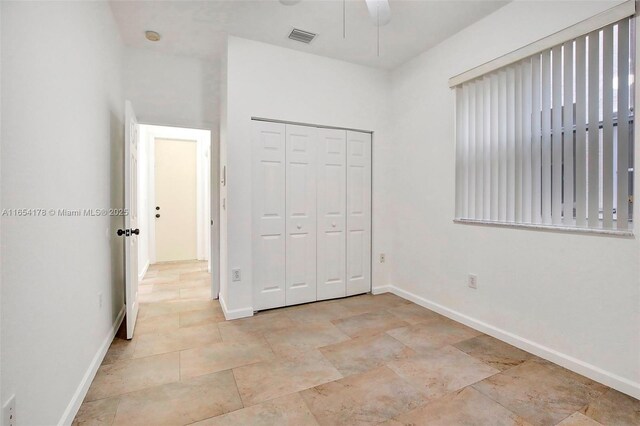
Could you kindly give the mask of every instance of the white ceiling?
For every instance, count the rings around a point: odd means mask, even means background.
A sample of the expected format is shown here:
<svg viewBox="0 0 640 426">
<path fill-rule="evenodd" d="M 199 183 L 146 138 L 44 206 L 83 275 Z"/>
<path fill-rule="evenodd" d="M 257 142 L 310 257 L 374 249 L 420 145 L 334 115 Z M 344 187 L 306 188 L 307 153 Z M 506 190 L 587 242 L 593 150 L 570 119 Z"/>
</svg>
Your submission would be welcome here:
<svg viewBox="0 0 640 426">
<path fill-rule="evenodd" d="M 391 69 L 401 64 L 504 5 L 509 1 L 471 0 L 390 0 L 392 20 L 389 24 L 380 28 L 380 56 L 377 55 L 377 29 L 367 10 L 365 0 L 346 0 L 346 38 L 343 38 L 343 0 L 303 0 L 293 6 L 286 6 L 275 0 L 198 1 L 182 0 L 170 1 L 112 0 L 111 5 L 125 43 L 130 46 L 147 48 L 174 54 L 217 59 L 221 53 L 228 34 L 378 68 Z M 293 27 L 317 33 L 318 37 L 309 46 L 286 38 Z M 144 30 L 153 30 L 162 34 L 162 40 L 156 43 L 148 42 L 144 36 Z"/>
</svg>

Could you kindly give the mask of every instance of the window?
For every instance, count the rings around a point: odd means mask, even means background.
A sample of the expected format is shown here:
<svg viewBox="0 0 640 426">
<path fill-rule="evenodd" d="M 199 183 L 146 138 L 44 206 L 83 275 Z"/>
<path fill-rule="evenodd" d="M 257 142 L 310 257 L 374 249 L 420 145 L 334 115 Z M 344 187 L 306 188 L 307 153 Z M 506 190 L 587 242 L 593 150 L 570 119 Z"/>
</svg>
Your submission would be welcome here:
<svg viewBox="0 0 640 426">
<path fill-rule="evenodd" d="M 456 85 L 456 220 L 611 230 L 629 232 L 632 214 L 633 175 L 634 49 L 635 34 L 632 19 L 626 18 L 602 28 L 575 38 L 462 83 Z"/>
</svg>

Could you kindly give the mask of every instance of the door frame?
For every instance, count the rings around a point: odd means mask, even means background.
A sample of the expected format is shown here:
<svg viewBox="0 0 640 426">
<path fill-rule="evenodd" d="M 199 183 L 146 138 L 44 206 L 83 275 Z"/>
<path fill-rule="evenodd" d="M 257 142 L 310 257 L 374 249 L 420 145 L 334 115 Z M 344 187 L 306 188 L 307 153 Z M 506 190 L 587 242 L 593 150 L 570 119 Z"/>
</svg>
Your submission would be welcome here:
<svg viewBox="0 0 640 426">
<path fill-rule="evenodd" d="M 206 129 L 188 128 L 141 123 L 141 133 L 146 153 L 144 161 L 147 167 L 147 174 L 146 178 L 148 199 L 146 204 L 148 233 L 149 237 L 148 242 L 149 264 L 156 264 L 156 254 L 155 209 L 156 204 L 155 195 L 155 139 L 166 139 L 190 141 L 195 141 L 197 154 L 196 161 L 196 210 L 197 260 L 208 260 L 208 269 L 211 273 L 213 260 L 211 255 L 212 229 L 211 222 L 212 218 L 211 201 L 211 157 L 212 153 L 211 142 L 211 131 Z M 212 293 L 217 297 L 217 292 Z"/>
</svg>

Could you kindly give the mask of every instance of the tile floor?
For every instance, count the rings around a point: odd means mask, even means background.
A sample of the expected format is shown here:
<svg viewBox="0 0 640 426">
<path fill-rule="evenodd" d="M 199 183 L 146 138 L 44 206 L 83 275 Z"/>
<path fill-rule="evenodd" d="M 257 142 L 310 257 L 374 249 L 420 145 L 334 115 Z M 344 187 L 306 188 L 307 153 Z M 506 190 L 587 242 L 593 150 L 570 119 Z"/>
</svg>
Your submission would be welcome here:
<svg viewBox="0 0 640 426">
<path fill-rule="evenodd" d="M 196 261 L 153 265 L 141 284 L 141 307 L 134 340 L 115 339 L 73 423 L 79 425 L 346 425 L 601 425 L 640 425 L 640 402 L 588 379 L 390 294 L 361 296 L 267 311 L 250 318 L 226 322 L 218 302 L 209 300 L 207 265 Z"/>
</svg>

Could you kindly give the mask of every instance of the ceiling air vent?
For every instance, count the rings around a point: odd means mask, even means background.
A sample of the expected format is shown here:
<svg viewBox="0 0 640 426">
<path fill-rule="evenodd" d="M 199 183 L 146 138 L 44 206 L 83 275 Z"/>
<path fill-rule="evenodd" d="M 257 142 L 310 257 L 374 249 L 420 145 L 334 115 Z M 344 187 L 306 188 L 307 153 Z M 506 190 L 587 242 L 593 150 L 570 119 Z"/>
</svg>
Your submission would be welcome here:
<svg viewBox="0 0 640 426">
<path fill-rule="evenodd" d="M 308 44 L 315 38 L 317 34 L 302 30 L 294 28 L 291 32 L 288 37 L 290 39 Z"/>
</svg>

